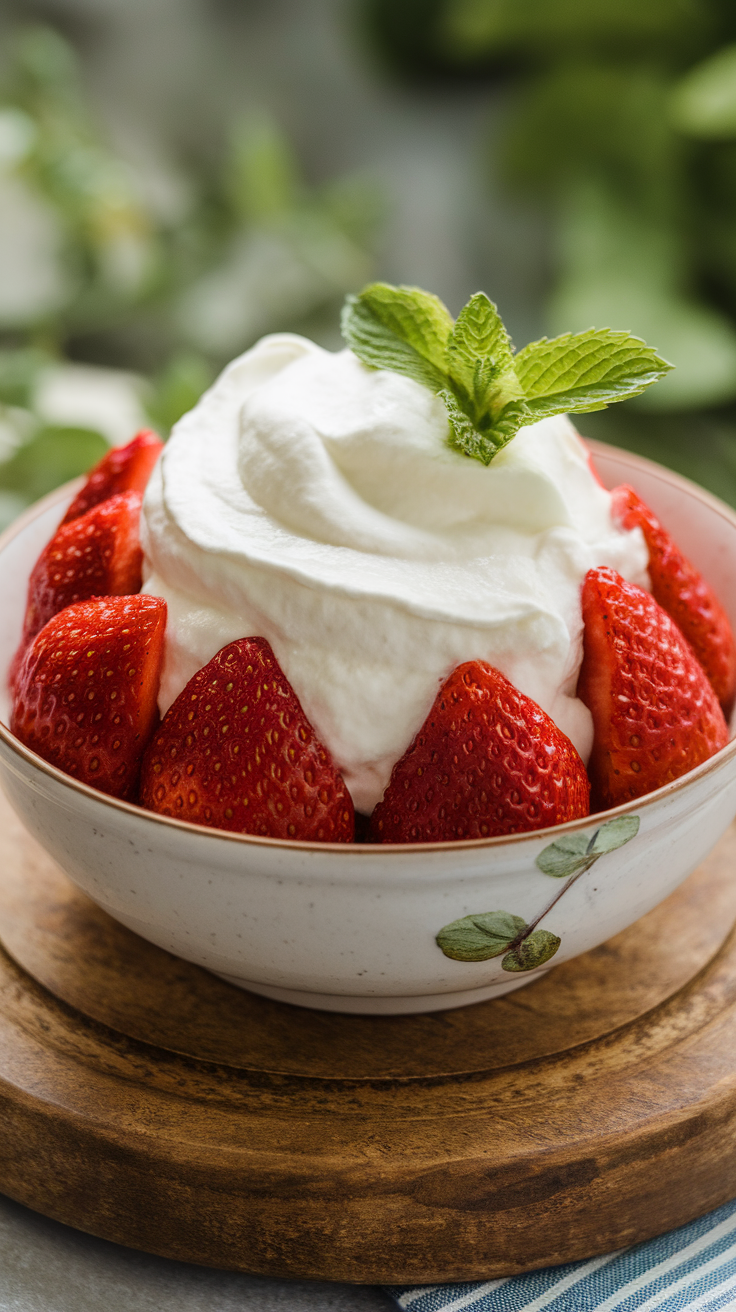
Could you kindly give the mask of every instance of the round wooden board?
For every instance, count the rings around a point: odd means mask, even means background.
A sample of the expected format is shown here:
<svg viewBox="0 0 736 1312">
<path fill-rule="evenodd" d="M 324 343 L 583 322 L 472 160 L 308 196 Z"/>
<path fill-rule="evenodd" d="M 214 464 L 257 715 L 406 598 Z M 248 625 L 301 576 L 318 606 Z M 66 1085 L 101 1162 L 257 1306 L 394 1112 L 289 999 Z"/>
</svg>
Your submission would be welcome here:
<svg viewBox="0 0 736 1312">
<path fill-rule="evenodd" d="M 41 1212 L 96 1235 L 165 1256 L 263 1274 L 377 1283 L 407 1283 L 493 1277 L 609 1251 L 683 1223 L 736 1194 L 736 830 L 729 833 L 706 863 L 669 900 L 622 935 L 505 998 L 454 1011 L 407 1017 L 344 1016 L 298 1009 L 247 994 L 143 941 L 117 924 L 74 888 L 26 834 L 0 798 L 0 1162 L 0 1190 Z"/>
</svg>

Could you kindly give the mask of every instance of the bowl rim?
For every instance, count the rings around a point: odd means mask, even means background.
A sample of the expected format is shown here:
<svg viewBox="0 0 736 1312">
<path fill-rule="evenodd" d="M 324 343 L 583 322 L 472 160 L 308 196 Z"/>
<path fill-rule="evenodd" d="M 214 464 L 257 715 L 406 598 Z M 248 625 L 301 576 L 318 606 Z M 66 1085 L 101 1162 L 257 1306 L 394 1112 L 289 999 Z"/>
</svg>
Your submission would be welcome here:
<svg viewBox="0 0 736 1312">
<path fill-rule="evenodd" d="M 488 838 L 402 844 L 334 843 L 272 838 L 217 829 L 149 811 L 137 804 L 110 796 L 68 775 L 25 746 L 0 719 L 0 741 L 17 756 L 64 788 L 81 794 L 89 800 L 136 818 L 189 834 L 220 841 L 288 851 L 312 852 L 343 859 L 350 852 L 349 860 L 385 855 L 395 859 L 402 856 L 480 851 L 546 840 L 553 836 L 574 833 L 617 817 L 654 806 L 727 764 L 736 754 L 736 736 L 732 737 L 724 748 L 692 770 L 654 791 L 616 807 L 557 825 L 531 831 Z M 685 477 L 633 452 L 591 439 L 582 439 L 593 454 L 612 455 L 635 471 L 644 471 L 697 500 L 736 529 L 736 512 L 718 498 Z M 85 483 L 84 475 L 56 489 L 30 506 L 0 534 L 0 553 L 44 512 L 69 497 Z"/>
</svg>

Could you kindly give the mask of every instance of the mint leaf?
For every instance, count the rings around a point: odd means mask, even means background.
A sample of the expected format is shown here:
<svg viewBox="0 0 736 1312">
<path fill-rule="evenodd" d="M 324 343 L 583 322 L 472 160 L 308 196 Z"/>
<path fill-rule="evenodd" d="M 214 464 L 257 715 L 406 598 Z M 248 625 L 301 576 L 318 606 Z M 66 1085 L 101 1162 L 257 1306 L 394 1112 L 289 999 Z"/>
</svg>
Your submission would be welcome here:
<svg viewBox="0 0 736 1312">
<path fill-rule="evenodd" d="M 455 396 L 451 391 L 444 389 L 437 393 L 446 406 L 450 428 L 448 443 L 451 448 L 471 457 L 480 460 L 487 465 L 496 452 L 495 445 L 479 433 L 465 411 L 461 409 Z"/>
<path fill-rule="evenodd" d="M 441 300 L 415 287 L 373 283 L 346 300 L 342 318 L 342 334 L 358 358 L 369 367 L 395 371 L 429 388 L 443 400 L 448 414 L 450 448 L 487 465 L 524 425 L 567 411 L 575 413 L 603 409 L 611 402 L 636 396 L 672 368 L 637 336 L 604 328 L 530 343 L 516 357 L 497 308 L 483 292 L 474 294 L 454 322 Z"/>
<path fill-rule="evenodd" d="M 514 373 L 512 348 L 509 337 L 496 307 L 484 293 L 476 293 L 465 306 L 458 317 L 449 339 L 447 355 L 451 384 L 456 396 L 462 396 L 466 410 L 476 424 L 490 411 L 492 402 L 505 384 L 510 397 L 519 398 L 523 395 Z"/>
<path fill-rule="evenodd" d="M 466 916 L 443 927 L 436 936 L 436 942 L 446 956 L 459 961 L 484 961 L 499 955 L 526 929 L 526 923 L 522 918 L 503 911 L 497 911 Z"/>
<path fill-rule="evenodd" d="M 551 340 L 544 338 L 528 345 L 515 357 L 514 366 L 527 401 L 532 422 L 542 418 L 566 412 L 577 413 L 603 409 L 610 403 L 639 395 L 652 383 L 658 381 L 672 368 L 639 338 L 628 333 L 606 329 L 590 330 L 576 334 L 568 333 Z"/>
<path fill-rule="evenodd" d="M 436 392 L 447 387 L 447 351 L 453 320 L 443 303 L 436 297 L 417 288 L 376 283 L 368 285 L 359 295 L 352 295 L 347 298 L 342 317 L 342 332 L 351 349 L 367 365 L 400 373 Z"/>
<path fill-rule="evenodd" d="M 476 427 L 459 404 L 454 394 L 447 390 L 437 392 L 447 408 L 450 427 L 449 446 L 465 455 L 478 460 L 487 466 L 493 458 L 516 434 L 524 422 L 528 422 L 528 410 L 524 401 L 510 401 L 504 408 L 497 422 L 483 431 Z"/>
<path fill-rule="evenodd" d="M 502 449 L 516 434 L 523 425 L 532 422 L 528 404 L 524 398 L 519 400 L 511 400 L 506 403 L 489 431 L 495 438 L 498 450 Z"/>
<path fill-rule="evenodd" d="M 524 972 L 532 970 L 545 963 L 555 955 L 561 945 L 561 938 L 547 930 L 535 930 L 512 950 L 505 955 L 501 963 L 503 969 L 509 972 Z"/>
<path fill-rule="evenodd" d="M 492 435 L 484 435 L 479 432 L 468 415 L 460 406 L 454 394 L 446 389 L 437 393 L 446 406 L 450 428 L 448 443 L 451 448 L 465 455 L 478 460 L 487 466 L 500 448 L 494 440 Z"/>
</svg>

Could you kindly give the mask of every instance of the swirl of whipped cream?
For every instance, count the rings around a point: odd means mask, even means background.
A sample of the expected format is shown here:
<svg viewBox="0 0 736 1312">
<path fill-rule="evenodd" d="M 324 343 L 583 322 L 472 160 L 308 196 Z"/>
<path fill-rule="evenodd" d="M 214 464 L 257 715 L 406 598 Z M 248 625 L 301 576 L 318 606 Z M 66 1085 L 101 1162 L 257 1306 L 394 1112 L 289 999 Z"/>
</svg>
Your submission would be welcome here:
<svg viewBox="0 0 736 1312">
<path fill-rule="evenodd" d="M 588 760 L 592 739 L 592 717 L 574 693 L 582 654 L 581 583 L 588 568 L 606 564 L 647 587 L 647 552 L 640 531 L 622 532 L 611 521 L 610 497 L 592 474 L 585 449 L 567 418 L 548 419 L 523 429 L 487 467 L 450 449 L 445 405 L 425 388 L 395 373 L 368 369 L 348 350 L 333 354 L 295 335 L 273 335 L 230 364 L 196 407 L 178 422 L 145 494 L 142 532 L 146 561 L 144 591 L 165 598 L 170 608 L 160 710 L 164 712 L 193 674 L 227 643 L 247 635 L 267 638 L 316 731 L 344 776 L 358 810 L 369 814 L 382 795 L 393 766 L 420 727 L 443 680 L 461 661 L 488 660 L 546 711 Z"/>
</svg>

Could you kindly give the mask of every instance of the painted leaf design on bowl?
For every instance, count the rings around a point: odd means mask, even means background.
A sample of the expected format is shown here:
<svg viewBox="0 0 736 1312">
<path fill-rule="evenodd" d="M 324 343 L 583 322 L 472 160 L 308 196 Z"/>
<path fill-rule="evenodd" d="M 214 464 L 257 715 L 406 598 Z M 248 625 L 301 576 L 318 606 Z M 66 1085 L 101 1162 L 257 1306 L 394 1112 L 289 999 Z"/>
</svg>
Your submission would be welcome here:
<svg viewBox="0 0 736 1312">
<path fill-rule="evenodd" d="M 552 958 L 561 946 L 561 938 L 550 931 L 538 929 L 538 925 L 578 878 L 594 866 L 601 857 L 625 845 L 637 835 L 640 825 L 639 816 L 620 816 L 606 822 L 590 834 L 581 833 L 566 835 L 545 847 L 536 860 L 536 865 L 543 873 L 566 882 L 539 914 L 527 923 L 523 918 L 502 910 L 467 915 L 444 926 L 436 936 L 436 942 L 446 957 L 459 961 L 484 961 L 504 954 L 501 965 L 504 970 L 514 973 L 534 970 Z"/>
<path fill-rule="evenodd" d="M 637 835 L 640 824 L 639 816 L 620 816 L 605 823 L 590 835 L 578 833 L 567 835 L 547 846 L 536 859 L 536 864 L 544 873 L 556 878 L 566 878 L 583 873 L 594 865 L 601 856 L 626 844 Z"/>
<path fill-rule="evenodd" d="M 524 972 L 532 970 L 545 963 L 554 956 L 561 944 L 561 938 L 550 931 L 537 929 L 533 931 L 527 936 L 521 939 L 517 946 L 507 953 L 502 960 L 502 968 L 509 972 Z"/>
<path fill-rule="evenodd" d="M 497 911 L 467 916 L 450 923 L 441 929 L 436 940 L 445 955 L 455 960 L 468 961 L 484 961 L 503 954 L 526 928 L 526 923 L 522 918 L 503 911 Z"/>
</svg>

